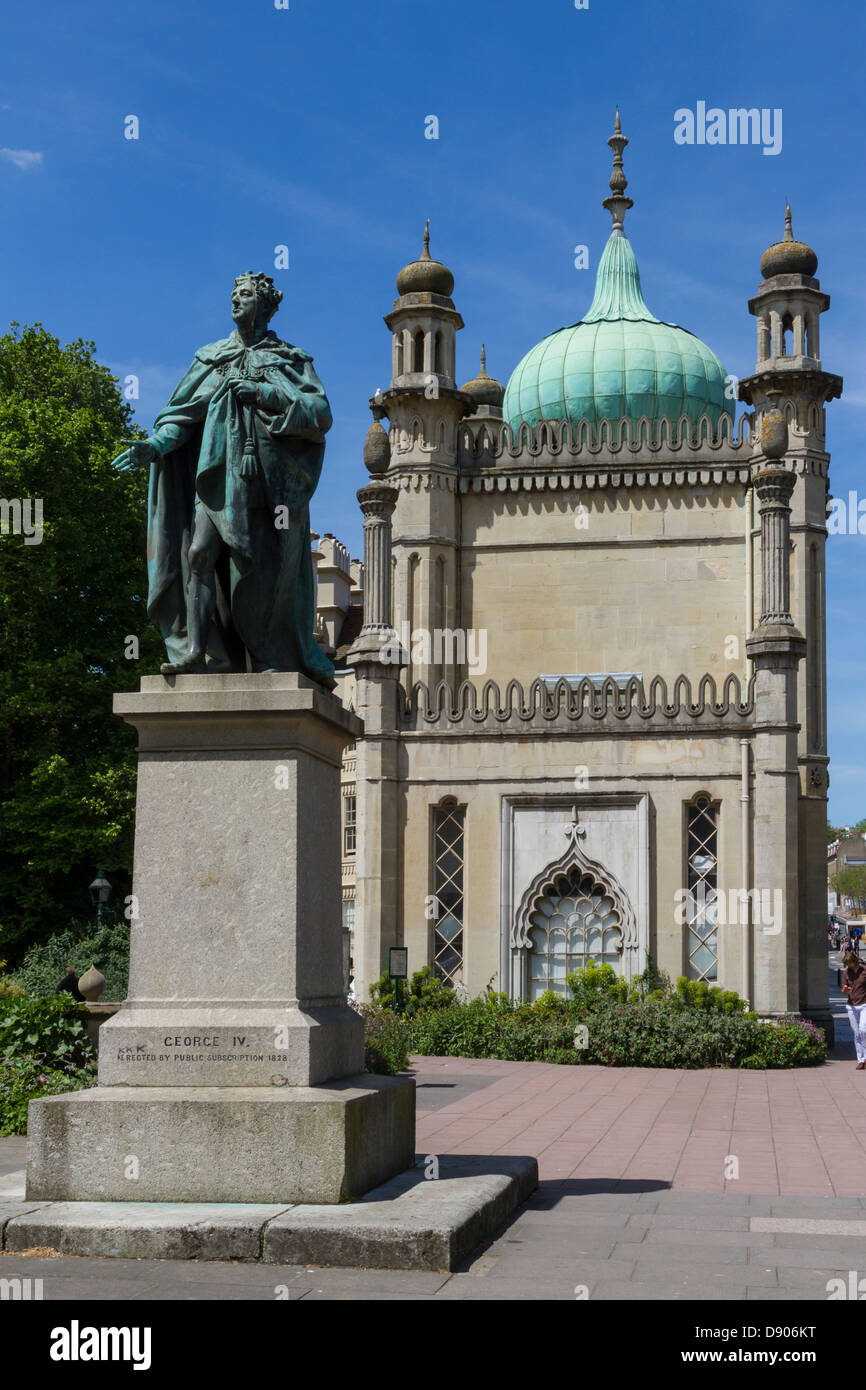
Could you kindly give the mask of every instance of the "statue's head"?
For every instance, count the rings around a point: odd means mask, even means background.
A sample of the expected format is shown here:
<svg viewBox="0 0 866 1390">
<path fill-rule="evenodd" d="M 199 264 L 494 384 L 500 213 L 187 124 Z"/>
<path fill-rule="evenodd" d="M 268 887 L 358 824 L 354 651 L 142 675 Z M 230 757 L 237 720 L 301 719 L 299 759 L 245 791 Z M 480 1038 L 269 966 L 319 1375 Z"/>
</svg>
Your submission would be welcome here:
<svg viewBox="0 0 866 1390">
<path fill-rule="evenodd" d="M 275 288 L 273 278 L 261 272 L 246 271 L 235 279 L 232 295 L 232 315 L 237 325 L 251 327 L 257 320 L 263 325 L 267 324 L 276 312 L 283 297 L 282 292 Z"/>
</svg>

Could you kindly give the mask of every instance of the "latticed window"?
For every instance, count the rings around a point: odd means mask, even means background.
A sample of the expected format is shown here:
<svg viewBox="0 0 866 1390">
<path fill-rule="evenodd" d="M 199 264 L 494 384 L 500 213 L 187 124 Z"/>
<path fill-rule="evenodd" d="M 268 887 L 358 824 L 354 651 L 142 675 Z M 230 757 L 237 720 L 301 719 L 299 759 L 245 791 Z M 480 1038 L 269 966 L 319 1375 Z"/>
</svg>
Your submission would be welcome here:
<svg viewBox="0 0 866 1390">
<path fill-rule="evenodd" d="M 343 799 L 344 815 L 344 854 L 353 854 L 356 850 L 356 795 L 345 795 Z"/>
<path fill-rule="evenodd" d="M 591 875 L 576 867 L 567 873 L 563 873 L 539 900 L 530 917 L 530 965 L 529 998 L 535 1000 L 548 989 L 563 995 L 567 994 L 566 975 L 576 969 L 585 967 L 588 960 L 609 964 L 621 975 L 623 933 L 620 913 L 610 892 Z"/>
<path fill-rule="evenodd" d="M 433 957 L 433 972 L 450 985 L 460 983 L 463 977 L 464 875 L 464 836 L 465 808 L 451 802 L 434 809 L 434 868 L 433 881 L 437 915 L 434 922 Z"/>
<path fill-rule="evenodd" d="M 694 980 L 716 981 L 718 974 L 717 918 L 718 908 L 717 811 L 708 797 L 701 795 L 687 809 L 687 840 L 686 847 L 687 869 L 686 933 L 687 977 Z"/>
</svg>

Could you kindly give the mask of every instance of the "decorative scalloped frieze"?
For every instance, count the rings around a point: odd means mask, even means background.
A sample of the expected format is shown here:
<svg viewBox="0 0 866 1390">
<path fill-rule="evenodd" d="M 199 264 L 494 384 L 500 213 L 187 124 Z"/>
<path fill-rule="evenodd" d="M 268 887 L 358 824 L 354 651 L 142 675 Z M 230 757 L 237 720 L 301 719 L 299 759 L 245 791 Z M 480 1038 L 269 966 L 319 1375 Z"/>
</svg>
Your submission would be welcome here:
<svg viewBox="0 0 866 1390">
<path fill-rule="evenodd" d="M 455 694 L 444 680 L 432 690 L 419 681 L 403 699 L 402 724 L 421 730 L 435 726 L 538 728 L 555 725 L 570 726 L 577 722 L 641 728 L 652 723 L 677 720 L 688 726 L 699 720 L 709 724 L 750 722 L 754 713 L 754 676 L 749 679 L 744 695 L 739 678 L 731 672 L 723 681 L 720 696 L 713 675 L 705 674 L 699 680 L 695 698 L 689 678 L 682 674 L 675 679 L 669 696 L 668 684 L 661 675 L 652 678 L 645 689 L 643 680 L 633 676 L 622 685 L 611 676 L 598 683 L 586 676 L 576 683 L 561 678 L 553 685 L 536 678 L 525 692 L 522 683 L 513 678 L 502 692 L 496 681 L 487 680 L 479 692 L 470 681 L 463 681 Z"/>
</svg>

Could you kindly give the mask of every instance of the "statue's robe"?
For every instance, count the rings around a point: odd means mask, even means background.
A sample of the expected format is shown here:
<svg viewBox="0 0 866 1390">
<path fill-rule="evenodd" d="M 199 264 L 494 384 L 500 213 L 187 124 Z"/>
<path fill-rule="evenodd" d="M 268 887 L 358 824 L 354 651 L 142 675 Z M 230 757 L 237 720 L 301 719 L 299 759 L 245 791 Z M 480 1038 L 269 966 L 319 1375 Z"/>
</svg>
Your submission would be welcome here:
<svg viewBox="0 0 866 1390">
<path fill-rule="evenodd" d="M 315 601 L 308 505 L 321 473 L 325 434 L 332 422 L 329 404 L 308 354 L 268 333 L 247 349 L 237 333 L 202 348 L 155 422 L 151 439 L 161 456 L 151 465 L 148 504 L 148 614 L 162 633 L 170 661 L 178 662 L 187 651 L 188 551 L 198 510 L 206 512 L 227 547 L 216 568 L 217 602 L 207 650 L 207 663 L 247 670 L 245 648 L 252 670 L 300 671 L 327 687 L 334 687 L 333 666 L 314 639 Z M 260 404 L 239 403 L 227 382 L 232 376 L 255 381 L 261 396 Z"/>
</svg>

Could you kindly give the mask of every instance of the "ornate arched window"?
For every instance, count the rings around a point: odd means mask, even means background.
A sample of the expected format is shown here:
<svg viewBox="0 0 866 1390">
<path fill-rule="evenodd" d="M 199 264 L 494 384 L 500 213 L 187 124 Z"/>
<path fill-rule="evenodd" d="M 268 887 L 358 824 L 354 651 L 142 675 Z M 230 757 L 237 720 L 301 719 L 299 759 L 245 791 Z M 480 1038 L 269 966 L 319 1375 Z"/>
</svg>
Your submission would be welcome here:
<svg viewBox="0 0 866 1390">
<path fill-rule="evenodd" d="M 445 982 L 454 985 L 462 982 L 464 958 L 464 842 L 465 808 L 454 801 L 446 801 L 433 809 L 433 893 L 435 908 L 433 927 L 432 969 Z"/>
<path fill-rule="evenodd" d="M 686 928 L 686 974 L 689 979 L 715 982 L 718 976 L 718 953 L 717 932 L 718 842 L 717 809 L 708 795 L 700 794 L 686 807 L 686 869 L 687 873 Z"/>
<path fill-rule="evenodd" d="M 567 994 L 566 975 L 573 970 L 585 967 L 588 960 L 609 964 L 621 975 L 624 938 L 622 914 L 613 893 L 594 874 L 575 866 L 557 877 L 537 900 L 529 917 L 529 999 L 535 1000 L 546 990 Z"/>
<path fill-rule="evenodd" d="M 413 372 L 424 372 L 424 355 L 425 335 L 423 331 L 419 329 L 414 336 L 414 349 Z"/>
</svg>

